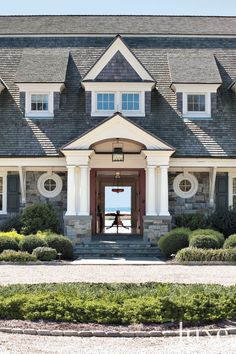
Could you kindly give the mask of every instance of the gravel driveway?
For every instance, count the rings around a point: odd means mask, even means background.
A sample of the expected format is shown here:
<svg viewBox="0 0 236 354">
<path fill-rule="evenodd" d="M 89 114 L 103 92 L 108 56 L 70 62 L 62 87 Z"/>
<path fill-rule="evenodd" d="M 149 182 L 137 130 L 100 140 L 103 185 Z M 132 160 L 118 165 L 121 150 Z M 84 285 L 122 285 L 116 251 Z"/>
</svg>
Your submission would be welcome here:
<svg viewBox="0 0 236 354">
<path fill-rule="evenodd" d="M 204 337 L 197 339 L 196 338 L 182 339 L 182 343 L 179 338 L 134 338 L 101 338 L 49 337 L 45 337 L 26 335 L 17 335 L 0 333 L 0 354 L 24 354 L 26 353 L 33 354 L 80 354 L 153 354 L 161 353 L 162 354 L 198 354 L 207 353 L 216 354 L 223 353 L 232 354 L 236 352 L 236 342 L 235 337 L 222 337 L 218 338 L 214 337 L 210 338 Z"/>
<path fill-rule="evenodd" d="M 0 285 L 24 283 L 81 282 L 162 282 L 185 283 L 203 283 L 229 285 L 236 284 L 236 266 L 193 266 L 171 265 L 144 265 L 140 266 L 124 265 L 68 265 L 0 265 Z"/>
</svg>

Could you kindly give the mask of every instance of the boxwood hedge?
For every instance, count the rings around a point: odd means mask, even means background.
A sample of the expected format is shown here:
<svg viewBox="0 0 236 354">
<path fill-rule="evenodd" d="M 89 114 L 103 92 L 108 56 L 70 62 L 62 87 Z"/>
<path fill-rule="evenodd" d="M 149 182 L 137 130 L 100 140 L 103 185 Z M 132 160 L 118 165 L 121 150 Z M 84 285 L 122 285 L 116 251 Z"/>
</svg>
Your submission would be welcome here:
<svg viewBox="0 0 236 354">
<path fill-rule="evenodd" d="M 153 283 L 135 284 L 101 284 L 71 283 L 69 284 L 48 284 L 26 285 L 13 285 L 0 288 L 0 319 L 44 320 L 89 323 L 127 324 L 136 323 L 154 323 L 177 322 L 182 319 L 185 323 L 208 322 L 226 319 L 233 319 L 236 315 L 236 286 L 225 287 L 218 285 L 201 285 L 197 284 L 191 285 Z"/>
</svg>

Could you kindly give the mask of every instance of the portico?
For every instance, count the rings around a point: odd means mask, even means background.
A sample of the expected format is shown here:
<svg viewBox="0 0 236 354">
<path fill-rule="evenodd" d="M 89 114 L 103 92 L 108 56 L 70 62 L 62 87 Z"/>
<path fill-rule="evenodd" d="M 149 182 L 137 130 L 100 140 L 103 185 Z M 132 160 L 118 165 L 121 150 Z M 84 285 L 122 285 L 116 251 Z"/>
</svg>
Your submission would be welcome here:
<svg viewBox="0 0 236 354">
<path fill-rule="evenodd" d="M 68 174 L 67 197 L 67 210 L 65 216 L 65 227 L 67 235 L 73 238 L 79 237 L 84 242 L 89 242 L 93 233 L 92 228 L 92 224 L 93 220 L 96 216 L 96 210 L 95 199 L 91 197 L 95 192 L 95 179 L 91 184 L 91 173 L 94 169 L 113 170 L 113 171 L 144 170 L 144 194 L 142 200 L 144 204 L 142 217 L 144 238 L 147 240 L 159 237 L 164 220 L 163 232 L 167 231 L 167 225 L 170 221 L 170 216 L 168 206 L 168 176 L 169 160 L 174 151 L 172 147 L 159 140 L 148 133 L 144 130 L 137 127 L 134 123 L 117 113 L 87 133 L 62 148 L 61 152 L 65 155 Z M 121 147 L 124 154 L 124 161 L 112 161 L 112 153 L 117 143 Z"/>
</svg>

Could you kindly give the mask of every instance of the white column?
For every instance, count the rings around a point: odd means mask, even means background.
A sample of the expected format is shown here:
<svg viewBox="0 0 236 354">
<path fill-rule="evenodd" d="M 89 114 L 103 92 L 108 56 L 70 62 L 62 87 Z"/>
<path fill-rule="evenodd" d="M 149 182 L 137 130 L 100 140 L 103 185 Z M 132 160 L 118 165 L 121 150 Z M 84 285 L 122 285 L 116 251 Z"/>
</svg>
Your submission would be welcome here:
<svg viewBox="0 0 236 354">
<path fill-rule="evenodd" d="M 160 166 L 160 180 L 159 178 L 160 187 L 159 191 L 160 195 L 160 206 L 159 215 L 162 216 L 168 216 L 170 215 L 169 210 L 169 203 L 168 199 L 169 195 L 168 190 L 168 167 L 170 166 Z"/>
<path fill-rule="evenodd" d="M 68 173 L 67 174 L 67 210 L 66 215 L 76 215 L 76 193 L 75 182 L 76 184 L 75 172 L 76 166 L 72 165 L 74 166 L 67 166 Z"/>
<path fill-rule="evenodd" d="M 160 189 L 161 191 L 160 184 L 160 169 L 161 168 L 157 167 L 156 172 L 156 206 L 158 216 L 160 212 Z"/>
<path fill-rule="evenodd" d="M 21 199 L 21 204 L 23 204 L 23 206 L 26 202 L 26 174 L 25 169 L 21 166 L 19 166 L 19 171 L 20 183 Z"/>
<path fill-rule="evenodd" d="M 89 181 L 88 174 L 89 170 L 88 165 L 82 165 L 84 166 L 80 166 L 80 204 L 79 202 L 80 207 L 79 211 L 79 215 L 89 215 Z"/>
<path fill-rule="evenodd" d="M 146 215 L 149 216 L 157 215 L 156 208 L 156 166 L 148 165 L 146 169 Z"/>
</svg>

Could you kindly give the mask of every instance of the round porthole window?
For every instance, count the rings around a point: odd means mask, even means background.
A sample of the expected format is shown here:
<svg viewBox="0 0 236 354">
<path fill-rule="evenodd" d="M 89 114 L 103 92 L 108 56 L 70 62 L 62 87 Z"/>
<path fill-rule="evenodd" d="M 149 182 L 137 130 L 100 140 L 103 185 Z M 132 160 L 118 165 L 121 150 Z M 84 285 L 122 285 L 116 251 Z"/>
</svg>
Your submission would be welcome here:
<svg viewBox="0 0 236 354">
<path fill-rule="evenodd" d="M 53 173 L 44 173 L 39 177 L 37 185 L 40 194 L 47 198 L 53 198 L 57 196 L 61 193 L 62 187 L 62 181 L 61 177 L 57 174 Z"/>
<path fill-rule="evenodd" d="M 198 189 L 198 183 L 197 179 L 194 175 L 187 173 L 182 173 L 175 177 L 173 184 L 174 191 L 179 197 L 184 198 L 190 198 L 195 195 Z"/>
</svg>

